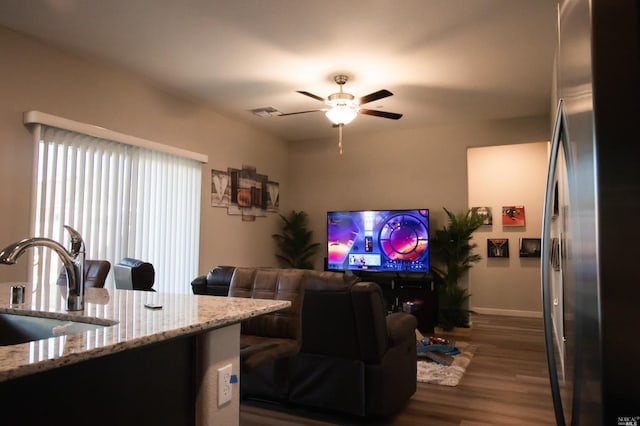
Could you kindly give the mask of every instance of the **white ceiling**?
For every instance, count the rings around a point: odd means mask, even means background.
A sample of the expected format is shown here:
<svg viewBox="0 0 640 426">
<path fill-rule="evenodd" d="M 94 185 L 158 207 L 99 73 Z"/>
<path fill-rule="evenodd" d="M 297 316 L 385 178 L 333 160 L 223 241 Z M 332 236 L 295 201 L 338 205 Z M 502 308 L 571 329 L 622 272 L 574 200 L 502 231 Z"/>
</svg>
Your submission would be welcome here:
<svg viewBox="0 0 640 426">
<path fill-rule="evenodd" d="M 345 128 L 345 133 L 371 132 L 466 121 L 549 114 L 553 51 L 556 44 L 556 0 L 142 0 L 1 0 L 0 5 L 0 25 L 47 40 L 51 44 L 112 61 L 169 87 L 212 104 L 217 110 L 291 141 L 331 136 L 337 132 L 320 112 L 282 117 L 257 117 L 247 110 L 270 105 L 286 113 L 323 107 L 322 103 L 295 92 L 300 89 L 324 97 L 338 90 L 332 76 L 340 72 L 351 76 L 344 90 L 358 97 L 385 88 L 395 95 L 365 106 L 405 114 L 399 121 L 361 115 Z"/>
</svg>

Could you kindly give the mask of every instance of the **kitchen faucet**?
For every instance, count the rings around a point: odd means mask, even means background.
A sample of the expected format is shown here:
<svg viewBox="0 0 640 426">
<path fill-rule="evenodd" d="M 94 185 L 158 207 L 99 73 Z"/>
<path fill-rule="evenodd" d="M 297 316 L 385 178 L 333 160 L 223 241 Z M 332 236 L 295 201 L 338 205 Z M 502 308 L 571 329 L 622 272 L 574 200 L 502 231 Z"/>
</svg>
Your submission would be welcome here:
<svg viewBox="0 0 640 426">
<path fill-rule="evenodd" d="M 84 273 L 85 245 L 80 234 L 68 225 L 63 226 L 69 233 L 71 237 L 70 248 L 68 252 L 60 243 L 48 238 L 36 237 L 22 240 L 9 245 L 0 252 L 0 264 L 13 265 L 26 249 L 33 247 L 47 247 L 56 252 L 63 263 L 66 270 L 67 284 L 67 311 L 80 311 L 84 309 Z"/>
</svg>

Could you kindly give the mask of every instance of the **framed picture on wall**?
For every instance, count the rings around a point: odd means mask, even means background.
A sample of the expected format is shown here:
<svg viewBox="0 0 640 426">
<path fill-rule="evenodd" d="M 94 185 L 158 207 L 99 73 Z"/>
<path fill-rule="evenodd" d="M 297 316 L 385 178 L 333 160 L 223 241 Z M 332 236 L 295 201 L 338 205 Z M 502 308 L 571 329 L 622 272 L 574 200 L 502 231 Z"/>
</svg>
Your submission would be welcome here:
<svg viewBox="0 0 640 426">
<path fill-rule="evenodd" d="M 524 206 L 520 205 L 521 206 L 502 206 L 502 226 L 525 226 L 525 210 Z"/>
<path fill-rule="evenodd" d="M 493 221 L 492 220 L 492 212 L 491 207 L 487 207 L 483 206 L 484 207 L 472 207 L 471 210 L 473 214 L 477 214 L 479 216 L 483 217 L 483 221 L 482 225 L 492 225 Z"/>
<path fill-rule="evenodd" d="M 541 238 L 520 238 L 520 257 L 529 257 L 540 258 L 541 254 Z"/>
<path fill-rule="evenodd" d="M 509 258 L 509 239 L 501 239 L 493 238 L 487 240 L 487 256 L 491 258 Z"/>
<path fill-rule="evenodd" d="M 230 196 L 229 177 L 228 172 L 219 170 L 211 169 L 211 176 L 212 180 L 211 187 L 211 207 L 221 207 L 228 208 Z"/>
</svg>

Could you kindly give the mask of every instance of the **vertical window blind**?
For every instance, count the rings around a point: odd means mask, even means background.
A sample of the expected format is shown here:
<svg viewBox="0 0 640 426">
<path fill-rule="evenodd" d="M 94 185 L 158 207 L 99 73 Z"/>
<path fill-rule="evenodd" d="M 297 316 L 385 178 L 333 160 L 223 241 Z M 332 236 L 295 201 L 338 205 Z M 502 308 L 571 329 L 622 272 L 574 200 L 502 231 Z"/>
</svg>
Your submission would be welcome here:
<svg viewBox="0 0 640 426">
<path fill-rule="evenodd" d="M 69 225 L 81 234 L 85 242 L 87 259 L 107 260 L 114 264 L 127 256 L 153 263 L 156 273 L 154 289 L 162 293 L 190 293 L 190 280 L 197 275 L 199 251 L 201 164 L 196 160 L 45 125 L 39 125 L 36 130 L 37 156 L 35 191 L 34 235 L 50 238 L 61 243 L 69 241 L 63 226 Z M 57 255 L 48 249 L 37 249 L 34 254 L 33 283 L 54 283 L 60 271 L 60 263 Z M 113 286 L 113 273 L 110 272 L 106 286 Z M 52 290 L 44 298 L 55 297 L 55 286 L 51 284 Z M 49 304 L 49 300 L 41 300 L 37 304 Z"/>
</svg>

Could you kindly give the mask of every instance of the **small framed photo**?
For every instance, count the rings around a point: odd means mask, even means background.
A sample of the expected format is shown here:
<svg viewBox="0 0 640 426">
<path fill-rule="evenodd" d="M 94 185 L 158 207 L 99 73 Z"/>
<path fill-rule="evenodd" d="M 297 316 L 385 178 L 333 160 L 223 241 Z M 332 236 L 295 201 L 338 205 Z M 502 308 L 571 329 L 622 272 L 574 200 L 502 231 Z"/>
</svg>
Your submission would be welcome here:
<svg viewBox="0 0 640 426">
<path fill-rule="evenodd" d="M 506 227 L 507 226 L 525 226 L 525 210 L 524 206 L 502 206 L 502 225 Z"/>
<path fill-rule="evenodd" d="M 520 257 L 528 257 L 541 258 L 541 238 L 520 238 Z"/>
<path fill-rule="evenodd" d="M 471 209 L 472 213 L 482 217 L 483 221 L 482 225 L 492 225 L 492 212 L 491 207 L 487 207 L 481 206 L 483 207 L 472 207 Z"/>
<path fill-rule="evenodd" d="M 506 239 L 498 239 L 494 238 L 487 240 L 487 256 L 494 258 L 509 258 L 509 240 L 505 238 Z"/>
</svg>

